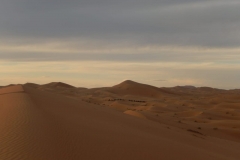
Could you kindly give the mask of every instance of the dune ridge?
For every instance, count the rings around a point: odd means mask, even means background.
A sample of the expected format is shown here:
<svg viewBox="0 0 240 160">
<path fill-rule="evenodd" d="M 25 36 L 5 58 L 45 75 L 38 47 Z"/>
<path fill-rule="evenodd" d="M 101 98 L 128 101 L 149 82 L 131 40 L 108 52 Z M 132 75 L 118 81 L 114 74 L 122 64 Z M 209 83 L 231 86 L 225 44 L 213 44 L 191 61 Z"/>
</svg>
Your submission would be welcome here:
<svg viewBox="0 0 240 160">
<path fill-rule="evenodd" d="M 76 88 L 74 86 L 61 82 L 53 82 L 49 83 L 41 86 L 53 87 L 55 88 L 58 87 L 71 88 Z"/>
<path fill-rule="evenodd" d="M 24 90 L 22 86 L 20 85 L 13 85 L 15 86 L 10 86 L 1 88 L 0 91 L 0 95 L 5 94 L 15 93 L 20 92 L 24 92 Z"/>
</svg>

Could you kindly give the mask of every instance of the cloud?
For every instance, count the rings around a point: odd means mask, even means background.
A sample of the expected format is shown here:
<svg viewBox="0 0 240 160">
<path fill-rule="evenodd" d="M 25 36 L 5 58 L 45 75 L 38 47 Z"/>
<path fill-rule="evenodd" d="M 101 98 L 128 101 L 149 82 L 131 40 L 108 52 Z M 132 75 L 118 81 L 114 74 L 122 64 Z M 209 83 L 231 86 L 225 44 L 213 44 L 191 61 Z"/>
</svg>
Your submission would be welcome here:
<svg viewBox="0 0 240 160">
<path fill-rule="evenodd" d="M 151 0 L 147 1 L 143 0 L 124 0 L 120 2 L 107 0 L 99 2 L 93 0 L 89 1 L 82 0 L 78 1 L 74 0 L 67 1 L 57 0 L 48 1 L 26 0 L 5 0 L 0 2 L 0 18 L 1 24 L 0 35 L 6 39 L 21 39 L 21 43 L 25 42 L 29 43 L 49 41 L 59 39 L 67 40 L 73 38 L 77 41 L 94 41 L 100 43 L 105 41 L 104 46 L 116 44 L 140 46 L 157 45 L 199 46 L 202 47 L 239 47 L 239 35 L 240 31 L 239 27 L 240 21 L 240 2 L 235 0 L 225 1 L 208 1 L 204 0 L 198 1 L 182 0 L 174 1 L 159 0 L 161 1 Z"/>
<path fill-rule="evenodd" d="M 236 63 L 240 56 L 239 54 L 240 48 L 206 48 L 196 47 L 160 46 L 153 45 L 151 46 L 114 46 L 109 45 L 108 47 L 100 46 L 88 46 L 83 44 L 77 45 L 73 42 L 68 42 L 67 43 L 55 41 L 57 42 L 42 43 L 33 45 L 27 45 L 23 44 L 13 45 L 5 43 L 1 44 L 0 42 L 0 56 L 1 60 L 20 61 L 103 61 L 138 62 L 142 62 L 146 63 L 153 62 L 205 62 L 224 63 L 222 62 Z"/>
<path fill-rule="evenodd" d="M 163 82 L 164 81 L 168 81 L 163 79 L 158 79 L 156 80 L 152 80 L 155 81 L 159 81 Z"/>
<path fill-rule="evenodd" d="M 71 0 L 67 2 L 62 0 L 43 1 L 33 0 L 4 0 L 0 2 L 0 19 L 1 23 L 0 36 L 0 58 L 8 60 L 45 61 L 78 60 L 142 61 L 148 62 L 157 61 L 193 61 L 205 59 L 207 57 L 225 58 L 227 53 L 233 57 L 238 56 L 239 51 L 240 31 L 240 2 L 235 0 L 226 1 L 216 0 L 155 0 L 130 0 L 116 1 L 104 0 L 100 2 L 93 0 Z"/>
</svg>

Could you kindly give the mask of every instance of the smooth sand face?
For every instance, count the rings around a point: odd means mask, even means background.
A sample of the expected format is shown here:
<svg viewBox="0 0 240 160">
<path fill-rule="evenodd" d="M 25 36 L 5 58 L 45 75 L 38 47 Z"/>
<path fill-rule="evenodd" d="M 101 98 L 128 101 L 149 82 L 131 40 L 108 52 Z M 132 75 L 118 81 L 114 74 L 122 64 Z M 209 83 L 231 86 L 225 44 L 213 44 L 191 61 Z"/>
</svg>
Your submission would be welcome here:
<svg viewBox="0 0 240 160">
<path fill-rule="evenodd" d="M 185 105 L 179 112 L 173 104 L 182 104 L 182 99 L 177 100 L 175 96 L 171 95 L 158 101 L 159 98 L 140 97 L 146 102 L 136 102 L 137 95 L 119 95 L 108 92 L 109 88 L 88 90 L 68 87 L 60 87 L 38 86 L 31 84 L 31 88 L 29 85 L 21 86 L 13 86 L 9 88 L 0 89 L 0 109 L 0 160 L 63 160 L 96 159 L 111 160 L 134 159 L 143 160 L 147 159 L 156 160 L 162 159 L 167 160 L 183 159 L 212 160 L 239 159 L 240 155 L 239 151 L 240 145 L 238 141 L 222 139 L 204 132 L 206 128 L 197 129 L 198 125 L 207 119 L 211 113 L 215 113 L 214 109 L 220 111 L 211 118 L 223 117 L 221 110 L 226 106 L 211 106 L 208 112 L 195 110 Z M 235 131 L 223 132 L 224 126 L 234 125 L 238 124 L 238 118 L 232 118 L 231 120 L 219 121 L 208 120 L 206 126 L 214 127 L 218 125 L 219 129 L 213 131 L 224 134 L 227 137 L 234 137 Z M 180 123 L 177 121 L 179 117 L 185 117 L 186 120 Z M 193 117 L 199 121 L 190 123 Z M 230 108 L 233 115 L 232 108 L 237 109 L 235 105 Z M 176 113 L 180 114 L 173 117 L 172 113 Z M 193 104 L 189 102 L 188 105 L 192 108 Z M 132 101 L 126 101 L 122 99 L 128 99 Z"/>
</svg>

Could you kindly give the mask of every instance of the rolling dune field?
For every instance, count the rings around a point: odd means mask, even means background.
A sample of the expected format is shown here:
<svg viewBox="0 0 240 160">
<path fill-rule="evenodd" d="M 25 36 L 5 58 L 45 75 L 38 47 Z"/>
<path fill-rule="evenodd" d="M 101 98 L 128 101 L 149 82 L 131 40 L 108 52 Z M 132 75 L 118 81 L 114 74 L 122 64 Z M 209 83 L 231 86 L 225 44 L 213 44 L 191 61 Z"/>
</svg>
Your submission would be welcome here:
<svg viewBox="0 0 240 160">
<path fill-rule="evenodd" d="M 111 87 L 89 89 L 83 88 L 79 88 L 59 82 L 42 85 L 30 83 L 22 85 L 11 85 L 0 89 L 0 160 L 77 160 L 81 159 L 92 160 L 114 160 L 131 159 L 142 160 L 148 159 L 155 160 L 163 159 L 166 160 L 185 159 L 207 160 L 238 160 L 240 157 L 240 94 L 235 91 L 228 91 L 209 88 L 188 88 L 184 87 L 164 88 L 159 88 L 131 81 L 126 81 L 118 85 Z"/>
</svg>

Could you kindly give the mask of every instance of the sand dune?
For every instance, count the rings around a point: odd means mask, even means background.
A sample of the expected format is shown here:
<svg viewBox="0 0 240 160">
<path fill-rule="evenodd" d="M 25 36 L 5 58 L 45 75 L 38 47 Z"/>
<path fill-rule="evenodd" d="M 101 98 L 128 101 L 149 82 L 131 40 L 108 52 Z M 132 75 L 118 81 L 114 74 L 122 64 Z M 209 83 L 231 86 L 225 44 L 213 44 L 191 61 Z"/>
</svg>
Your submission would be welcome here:
<svg viewBox="0 0 240 160">
<path fill-rule="evenodd" d="M 115 94 L 128 95 L 132 95 L 144 97 L 161 97 L 162 95 L 169 94 L 175 94 L 169 91 L 152 86 L 144 84 L 142 84 L 132 81 L 128 80 L 119 84 L 107 89 L 107 91 L 108 91 Z"/>
<path fill-rule="evenodd" d="M 238 132 L 239 122 L 237 119 L 227 120 L 220 107 L 216 106 L 215 110 L 217 110 L 219 119 L 213 116 L 216 111 L 210 110 L 205 111 L 206 107 L 201 108 L 201 104 L 194 105 L 196 100 L 192 97 L 178 97 L 180 94 L 174 94 L 164 93 L 164 97 L 157 98 L 149 97 L 142 97 L 145 93 L 138 97 L 135 93 L 131 96 L 122 96 L 122 90 L 116 93 L 107 92 L 105 87 L 102 92 L 95 92 L 101 90 L 101 88 L 88 90 L 86 89 L 79 91 L 78 88 L 66 87 L 58 87 L 46 86 L 27 84 L 23 86 L 19 85 L 0 89 L 0 143 L 0 160 L 51 160 L 56 159 L 61 160 L 98 159 L 113 159 L 118 160 L 127 159 L 131 160 L 134 159 L 143 160 L 147 159 L 156 160 L 162 159 L 167 160 L 183 159 L 210 160 L 235 160 L 239 159 L 240 155 L 239 151 L 240 147 Z M 208 119 L 210 115 L 202 116 L 206 111 L 213 114 L 212 119 Z M 232 112 L 236 112 L 236 108 L 229 111 L 232 118 Z M 236 113 L 235 117 L 239 117 Z M 138 100 L 145 100 L 142 102 Z"/>
<path fill-rule="evenodd" d="M 15 93 L 19 92 L 23 92 L 24 91 L 22 86 L 20 85 L 15 85 L 17 86 L 13 86 L 5 87 L 1 89 L 0 90 L 0 95 L 5 94 Z"/>
<path fill-rule="evenodd" d="M 57 87 L 70 88 L 76 88 L 73 86 L 65 83 L 59 82 L 51 82 L 51 83 L 43 85 L 42 86 L 48 87 L 52 87 L 56 88 Z"/>
<path fill-rule="evenodd" d="M 27 83 L 23 85 L 29 87 L 33 88 L 37 88 L 41 85 L 33 83 L 32 83 Z"/>
</svg>

